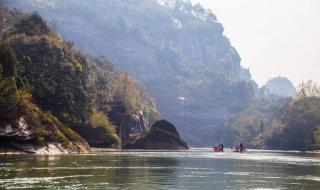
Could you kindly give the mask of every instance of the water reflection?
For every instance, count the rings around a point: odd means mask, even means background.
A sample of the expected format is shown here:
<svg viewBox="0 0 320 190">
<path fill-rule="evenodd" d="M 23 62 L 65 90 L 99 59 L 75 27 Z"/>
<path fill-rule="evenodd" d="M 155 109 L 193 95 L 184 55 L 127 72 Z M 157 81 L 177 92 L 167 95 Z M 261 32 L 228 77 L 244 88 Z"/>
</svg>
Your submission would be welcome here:
<svg viewBox="0 0 320 190">
<path fill-rule="evenodd" d="M 255 189 L 259 188 L 280 189 L 317 189 L 320 184 L 320 160 L 316 154 L 306 154 L 295 152 L 251 152 L 247 154 L 234 154 L 230 152 L 221 153 L 217 154 L 207 150 L 194 150 L 186 152 L 122 152 L 80 155 L 41 156 L 31 155 L 0 155 L 0 189 L 33 188 L 37 188 L 41 189 L 45 188 L 54 189 L 58 188 L 69 189 L 200 189 L 243 189 Z"/>
<path fill-rule="evenodd" d="M 0 162 L 2 165 L 0 171 L 0 178 L 3 179 L 0 187 L 9 188 L 6 184 L 11 185 L 16 185 L 21 182 L 21 185 L 30 185 L 31 181 L 35 187 L 39 186 L 46 187 L 52 186 L 52 183 L 60 186 L 75 187 L 78 185 L 84 184 L 88 187 L 107 186 L 115 186 L 123 188 L 136 188 L 134 187 L 144 188 L 144 185 L 157 184 L 170 184 L 171 175 L 174 175 L 175 170 L 171 169 L 178 165 L 178 160 L 174 158 L 146 158 L 117 155 L 113 156 L 101 155 L 60 155 L 55 156 L 15 155 L 9 155 L 7 156 L 1 156 Z M 10 163 L 13 165 L 3 165 L 6 163 Z"/>
</svg>

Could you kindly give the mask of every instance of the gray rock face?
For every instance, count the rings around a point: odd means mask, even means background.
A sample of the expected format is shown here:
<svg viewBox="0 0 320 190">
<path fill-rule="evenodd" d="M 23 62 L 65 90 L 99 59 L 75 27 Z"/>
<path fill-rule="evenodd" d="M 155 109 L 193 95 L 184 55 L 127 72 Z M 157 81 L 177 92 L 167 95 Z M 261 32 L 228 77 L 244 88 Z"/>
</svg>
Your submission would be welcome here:
<svg viewBox="0 0 320 190">
<path fill-rule="evenodd" d="M 54 137 L 51 139 L 46 139 L 46 142 L 39 143 L 38 141 L 40 128 L 37 129 L 37 124 L 41 124 L 41 127 L 46 128 L 51 128 L 51 130 L 56 130 L 60 132 L 60 134 L 64 134 L 72 140 L 72 138 L 80 138 L 79 136 L 75 136 L 71 133 L 69 128 L 64 129 L 59 127 L 67 127 L 65 126 L 57 126 L 61 124 L 56 120 L 44 121 L 40 118 L 35 119 L 35 121 L 30 121 L 30 115 L 26 115 L 18 118 L 16 122 L 6 123 L 1 121 L 0 128 L 0 153 L 24 153 L 47 154 L 75 153 L 84 153 L 89 151 L 89 147 L 85 141 L 79 140 L 71 145 L 67 145 L 63 142 L 59 140 Z M 69 132 L 71 134 L 65 134 Z"/>
<path fill-rule="evenodd" d="M 18 126 L 14 127 L 10 124 L 6 124 L 5 126 L 0 127 L 0 139 L 3 138 L 5 138 L 15 140 L 20 140 L 25 141 L 34 139 L 36 137 L 34 129 L 28 125 L 24 117 L 20 117 L 17 123 L 17 125 Z"/>
<path fill-rule="evenodd" d="M 144 133 L 146 132 L 148 127 L 148 123 L 145 119 L 145 117 L 141 110 L 139 113 L 135 114 L 129 114 L 124 104 L 124 102 L 120 102 L 114 101 L 116 102 L 110 102 L 110 106 L 112 111 L 109 113 L 109 117 L 113 123 L 117 126 L 118 126 L 118 132 L 120 140 L 121 145 L 128 143 L 131 135 L 137 134 Z"/>
<path fill-rule="evenodd" d="M 151 127 L 151 131 L 160 130 L 166 131 L 172 134 L 177 137 L 181 137 L 180 136 L 174 125 L 165 120 L 161 120 L 157 122 Z"/>
<path fill-rule="evenodd" d="M 220 126 L 229 118 L 232 113 L 240 111 L 244 109 L 254 94 L 250 72 L 242 68 L 240 64 L 240 57 L 229 41 L 223 34 L 223 28 L 211 11 L 205 9 L 199 5 L 193 5 L 187 0 L 128 0 L 124 1 L 114 0 L 101 1 L 97 0 L 54 0 L 39 1 L 35 0 L 3 0 L 8 5 L 31 11 L 37 10 L 49 23 L 53 23 L 64 38 L 73 42 L 77 47 L 95 55 L 103 54 L 116 64 L 119 69 L 128 71 L 143 83 L 154 96 L 162 116 L 173 122 L 179 130 L 192 144 L 203 145 L 210 145 L 215 137 L 206 132 L 215 127 Z"/>
<path fill-rule="evenodd" d="M 120 124 L 119 135 L 121 139 L 121 143 L 124 144 L 128 143 L 130 138 L 130 134 L 136 134 L 145 133 L 147 129 L 142 115 L 124 115 L 122 119 Z"/>
</svg>

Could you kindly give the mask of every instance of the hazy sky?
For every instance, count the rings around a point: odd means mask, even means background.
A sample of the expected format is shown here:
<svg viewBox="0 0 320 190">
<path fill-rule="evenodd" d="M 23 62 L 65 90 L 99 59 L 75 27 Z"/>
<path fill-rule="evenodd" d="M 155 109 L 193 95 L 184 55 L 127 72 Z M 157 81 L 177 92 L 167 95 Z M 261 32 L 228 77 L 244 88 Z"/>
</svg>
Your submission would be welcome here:
<svg viewBox="0 0 320 190">
<path fill-rule="evenodd" d="M 250 69 L 253 78 L 259 85 L 263 84 L 272 77 L 281 76 L 287 76 L 296 86 L 300 81 L 311 79 L 320 83 L 320 0 L 192 0 L 192 2 L 199 2 L 206 8 L 210 8 L 218 18 L 225 28 L 225 34 L 239 53 L 242 59 L 242 65 Z"/>
</svg>

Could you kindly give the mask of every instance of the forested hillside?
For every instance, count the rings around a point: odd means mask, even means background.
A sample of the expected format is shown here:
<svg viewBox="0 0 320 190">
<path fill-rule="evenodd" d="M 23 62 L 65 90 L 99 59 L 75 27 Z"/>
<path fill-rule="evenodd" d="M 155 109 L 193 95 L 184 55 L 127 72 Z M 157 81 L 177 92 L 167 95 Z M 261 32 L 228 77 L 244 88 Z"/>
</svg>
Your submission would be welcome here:
<svg viewBox="0 0 320 190">
<path fill-rule="evenodd" d="M 298 90 L 298 95 L 294 97 L 284 98 L 259 98 L 254 101 L 249 108 L 235 116 L 230 120 L 224 129 L 227 134 L 232 135 L 231 139 L 236 143 L 243 140 L 249 147 L 256 148 L 281 149 L 286 150 L 312 150 L 320 148 L 320 88 L 319 86 L 311 81 L 300 83 Z"/>
<path fill-rule="evenodd" d="M 312 82 L 302 83 L 296 90 L 288 79 L 280 77 L 272 79 L 264 86 L 259 89 L 252 79 L 248 70 L 241 67 L 240 57 L 223 33 L 223 27 L 211 11 L 184 0 L 139 0 L 117 1 L 54 0 L 35 1 L 3 0 L 1 4 L 11 8 L 16 7 L 32 13 L 25 15 L 18 11 L 1 10 L 1 30 L 2 46 L 11 50 L 16 60 L 16 73 L 10 89 L 17 89 L 17 93 L 22 90 L 31 104 L 39 108 L 39 113 L 48 114 L 78 133 L 93 146 L 104 147 L 119 144 L 119 126 L 124 125 L 128 129 L 132 127 L 139 131 L 146 131 L 159 117 L 156 102 L 163 117 L 174 123 L 188 143 L 194 146 L 209 146 L 222 140 L 227 145 L 233 145 L 243 141 L 250 147 L 262 148 L 311 150 L 319 147 L 319 87 Z M 121 131 L 128 141 L 129 137 L 128 131 Z M 7 78 L 2 74 L 2 82 L 7 85 Z M 48 19 L 48 25 L 41 17 Z M 93 54 L 86 55 L 80 50 Z"/>
<path fill-rule="evenodd" d="M 60 0 L 52 1 L 48 0 L 44 1 L 26 0 L 27 1 L 11 0 L 3 2 L 8 6 L 21 8 L 28 11 L 37 11 L 62 34 L 64 38 L 74 42 L 77 48 L 96 55 L 103 55 L 109 58 L 120 70 L 127 71 L 144 84 L 154 97 L 163 116 L 176 124 L 182 135 L 193 145 L 211 145 L 213 140 L 220 138 L 214 132 L 219 128 L 229 119 L 232 114 L 238 113 L 247 108 L 254 96 L 257 87 L 251 79 L 249 71 L 241 67 L 240 63 L 241 59 L 236 50 L 231 45 L 229 41 L 223 34 L 223 27 L 211 11 L 205 9 L 200 5 L 192 5 L 189 1 L 179 0 L 134 0 L 120 1 L 116 0 L 100 1 L 72 0 L 66 1 Z"/>
<path fill-rule="evenodd" d="M 44 145 L 52 142 L 60 142 L 68 146 L 74 143 L 80 143 L 87 147 L 85 139 L 91 145 L 104 146 L 118 145 L 119 141 L 117 131 L 123 115 L 135 116 L 143 121 L 146 128 L 154 122 L 159 116 L 155 103 L 148 93 L 133 77 L 126 73 L 121 73 L 115 70 L 113 64 L 102 57 L 95 58 L 74 50 L 72 43 L 63 41 L 55 31 L 51 29 L 38 13 L 26 14 L 16 11 L 7 11 L 1 7 L 1 60 L 0 74 L 1 100 L 1 118 L 0 122 L 2 133 L 1 140 L 7 140 L 13 143 L 20 142 L 19 132 L 24 131 L 24 127 L 30 127 L 30 133 L 26 135 L 26 141 L 32 140 Z M 86 130 L 99 136 L 93 143 L 82 134 Z M 11 135 L 12 131 L 17 131 L 15 135 Z M 75 131 L 79 132 L 83 139 Z M 9 130 L 6 126 L 10 126 Z"/>
<path fill-rule="evenodd" d="M 9 150 L 13 149 L 26 152 L 45 152 L 45 150 L 39 150 L 47 145 L 50 150 L 50 145 L 55 146 L 56 150 L 64 152 L 83 152 L 88 151 L 88 146 L 86 141 L 68 127 L 62 123 L 50 113 L 46 113 L 40 110 L 38 106 L 32 103 L 30 91 L 31 87 L 29 81 L 18 73 L 18 63 L 14 52 L 7 40 L 3 39 L 0 46 L 0 132 L 1 150 Z"/>
<path fill-rule="evenodd" d="M 320 87 L 316 84 L 311 81 L 300 83 L 298 90 L 298 97 L 290 99 L 282 106 L 278 113 L 277 117 L 274 118 L 277 123 L 270 128 L 264 132 L 265 139 L 264 140 L 264 145 L 269 148 L 283 149 L 296 150 L 307 150 L 320 149 Z"/>
</svg>

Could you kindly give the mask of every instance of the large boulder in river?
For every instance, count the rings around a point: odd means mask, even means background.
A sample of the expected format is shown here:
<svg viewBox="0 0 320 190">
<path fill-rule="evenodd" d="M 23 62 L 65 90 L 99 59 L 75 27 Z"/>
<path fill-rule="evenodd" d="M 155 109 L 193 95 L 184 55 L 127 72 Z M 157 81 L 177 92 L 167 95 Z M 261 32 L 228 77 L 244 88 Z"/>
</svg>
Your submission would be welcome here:
<svg viewBox="0 0 320 190">
<path fill-rule="evenodd" d="M 188 145 L 181 139 L 179 134 L 174 125 L 165 120 L 160 120 L 155 123 L 147 133 L 138 138 L 132 142 L 125 145 L 124 148 L 133 149 L 139 149 L 160 150 L 184 150 L 188 149 Z"/>
</svg>

